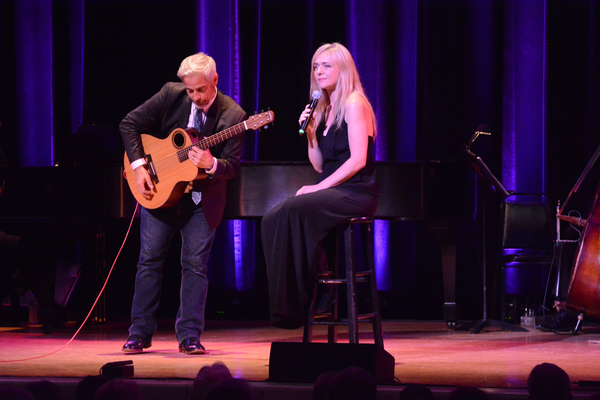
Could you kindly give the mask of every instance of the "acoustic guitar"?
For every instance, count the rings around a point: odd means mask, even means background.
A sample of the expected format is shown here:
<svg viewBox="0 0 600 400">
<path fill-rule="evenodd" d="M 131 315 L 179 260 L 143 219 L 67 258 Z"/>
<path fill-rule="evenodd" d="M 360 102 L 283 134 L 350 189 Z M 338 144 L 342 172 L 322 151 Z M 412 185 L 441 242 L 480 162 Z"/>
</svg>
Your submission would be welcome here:
<svg viewBox="0 0 600 400">
<path fill-rule="evenodd" d="M 208 176 L 194 165 L 189 158 L 189 152 L 194 146 L 205 150 L 248 130 L 256 130 L 274 121 L 274 111 L 268 111 L 253 116 L 238 124 L 206 138 L 201 139 L 196 130 L 177 128 L 165 139 L 159 139 L 147 134 L 141 134 L 142 144 L 145 152 L 148 171 L 154 184 L 153 193 L 151 199 L 146 199 L 138 190 L 133 169 L 126 153 L 124 157 L 124 171 L 130 189 L 136 200 L 145 208 L 152 209 L 169 207 L 177 203 L 184 193 L 190 181 L 203 179 Z"/>
</svg>

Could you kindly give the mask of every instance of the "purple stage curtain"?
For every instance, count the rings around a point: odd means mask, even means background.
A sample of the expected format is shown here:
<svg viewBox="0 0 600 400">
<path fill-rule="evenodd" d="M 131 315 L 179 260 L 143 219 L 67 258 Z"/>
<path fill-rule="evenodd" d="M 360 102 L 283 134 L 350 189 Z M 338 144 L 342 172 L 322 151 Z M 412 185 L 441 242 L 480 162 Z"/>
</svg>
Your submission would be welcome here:
<svg viewBox="0 0 600 400">
<path fill-rule="evenodd" d="M 54 162 L 54 131 L 53 127 L 54 113 L 53 92 L 53 51 L 52 2 L 48 1 L 37 2 L 33 0 L 17 1 L 14 12 L 15 18 L 18 22 L 15 26 L 15 32 L 16 100 L 18 113 L 19 149 L 23 166 L 51 166 Z"/>
<path fill-rule="evenodd" d="M 160 89 L 164 82 L 177 80 L 176 72 L 182 58 L 201 50 L 216 58 L 220 89 L 240 103 L 250 115 L 270 108 L 277 114 L 274 127 L 246 135 L 244 161 L 306 161 L 306 139 L 297 135 L 297 117 L 309 100 L 310 58 L 321 43 L 340 41 L 353 53 L 367 95 L 376 110 L 379 135 L 376 144 L 377 161 L 410 162 L 463 159 L 462 147 L 481 124 L 489 125 L 492 135 L 479 137 L 472 147 L 509 191 L 545 194 L 551 203 L 565 198 L 598 145 L 600 50 L 598 38 L 600 2 L 589 0 L 566 2 L 562 0 L 222 0 L 42 0 L 0 0 L 0 120 L 2 127 L 0 142 L 11 163 L 22 166 L 53 166 L 64 153 L 63 142 L 82 125 L 117 125 L 124 115 Z M 391 313 L 400 317 L 441 316 L 442 290 L 439 274 L 439 256 L 428 250 L 431 237 L 418 222 L 376 221 L 378 279 Z M 211 282 L 231 293 L 263 292 L 264 278 L 258 221 L 226 221 L 221 227 L 211 264 Z M 480 280 L 479 238 L 472 226 L 481 215 L 479 207 L 471 220 L 453 228 L 458 237 L 458 259 L 462 303 L 477 303 Z M 598 174 L 592 174 L 591 183 L 580 191 L 588 203 L 597 183 Z"/>
</svg>

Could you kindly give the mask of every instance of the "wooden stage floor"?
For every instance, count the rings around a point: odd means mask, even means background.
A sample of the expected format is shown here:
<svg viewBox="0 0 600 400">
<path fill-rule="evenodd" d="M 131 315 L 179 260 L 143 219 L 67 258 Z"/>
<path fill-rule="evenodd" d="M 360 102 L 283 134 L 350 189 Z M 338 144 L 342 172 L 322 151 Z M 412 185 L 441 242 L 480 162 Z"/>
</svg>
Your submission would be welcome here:
<svg viewBox="0 0 600 400">
<path fill-rule="evenodd" d="M 209 321 L 201 340 L 207 349 L 206 355 L 190 356 L 178 353 L 172 322 L 162 322 L 154 338 L 152 347 L 141 354 L 123 354 L 121 348 L 127 336 L 127 323 L 111 323 L 87 326 L 65 347 L 78 327 L 68 326 L 49 334 L 43 334 L 39 326 L 15 328 L 0 328 L 0 382 L 22 382 L 32 379 L 77 380 L 88 375 L 97 375 L 104 364 L 115 361 L 134 360 L 134 378 L 142 382 L 178 382 L 189 388 L 200 367 L 219 361 L 225 363 L 236 377 L 245 378 L 257 387 L 268 387 L 268 371 L 271 342 L 301 342 L 302 330 L 284 330 L 271 327 L 264 321 L 249 321 L 237 322 Z M 557 364 L 569 374 L 576 398 L 582 398 L 600 390 L 600 328 L 586 326 L 578 335 L 543 332 L 537 329 L 529 332 L 512 332 L 489 328 L 478 334 L 447 329 L 445 322 L 405 321 L 384 321 L 385 349 L 395 357 L 395 376 L 398 382 L 382 389 L 382 393 L 386 391 L 396 392 L 409 383 L 421 383 L 436 389 L 437 393 L 446 393 L 457 385 L 484 388 L 491 393 L 512 393 L 514 398 L 525 398 L 527 377 L 534 366 L 544 362 Z M 361 326 L 361 343 L 372 343 L 367 327 Z M 325 341 L 325 331 L 315 327 L 316 341 Z M 310 399 L 310 385 L 304 385 L 305 391 L 296 397 Z M 341 340 L 348 337 L 340 327 Z"/>
</svg>

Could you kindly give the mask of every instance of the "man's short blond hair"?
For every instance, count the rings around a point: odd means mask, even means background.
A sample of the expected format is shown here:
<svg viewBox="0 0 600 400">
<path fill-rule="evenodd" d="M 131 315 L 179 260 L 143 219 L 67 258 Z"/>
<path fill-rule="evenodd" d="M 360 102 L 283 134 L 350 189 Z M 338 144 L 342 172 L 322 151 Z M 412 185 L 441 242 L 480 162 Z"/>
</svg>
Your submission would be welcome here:
<svg viewBox="0 0 600 400">
<path fill-rule="evenodd" d="M 211 82 L 217 74 L 216 68 L 216 64 L 213 58 L 201 52 L 185 58 L 182 62 L 176 75 L 181 79 L 191 75 L 197 75 L 195 74 L 203 75 L 207 81 Z"/>
</svg>

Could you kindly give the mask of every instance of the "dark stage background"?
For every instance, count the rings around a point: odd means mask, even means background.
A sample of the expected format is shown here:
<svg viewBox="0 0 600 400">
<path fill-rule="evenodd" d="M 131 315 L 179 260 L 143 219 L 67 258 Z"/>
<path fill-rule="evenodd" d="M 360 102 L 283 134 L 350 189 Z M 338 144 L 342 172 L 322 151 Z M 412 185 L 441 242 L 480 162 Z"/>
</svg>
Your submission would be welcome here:
<svg viewBox="0 0 600 400">
<path fill-rule="evenodd" d="M 376 111 L 379 131 L 375 154 L 379 162 L 464 161 L 461 147 L 482 124 L 488 124 L 492 135 L 479 137 L 472 148 L 510 191 L 546 196 L 552 208 L 567 196 L 600 143 L 598 135 L 600 74 L 600 2 L 593 0 L 346 0 L 152 0 L 0 0 L 0 141 L 9 165 L 27 168 L 71 165 L 120 165 L 123 151 L 115 127 L 128 112 L 157 92 L 166 81 L 174 81 L 181 59 L 200 50 L 216 58 L 220 89 L 238 101 L 250 115 L 270 107 L 276 114 L 275 126 L 246 136 L 244 161 L 307 161 L 305 138 L 297 136 L 297 117 L 309 99 L 310 58 L 321 43 L 338 41 L 346 45 L 354 55 L 365 89 Z M 440 255 L 435 234 L 424 221 L 387 220 L 376 221 L 379 281 L 385 318 L 442 319 L 443 290 Z M 497 299 L 495 258 L 498 242 L 500 200 L 482 184 L 470 190 L 456 188 L 451 179 L 435 188 L 457 243 L 457 300 L 461 319 L 480 319 L 482 311 L 483 220 L 485 225 L 491 297 Z M 260 242 L 260 220 L 223 222 L 212 256 L 209 313 L 212 318 L 267 317 L 266 280 Z M 125 317 L 129 311 L 139 241 L 134 227 L 107 288 L 107 317 Z M 177 304 L 179 271 L 176 250 L 165 268 L 165 287 L 161 312 L 172 317 Z M 587 217 L 598 180 L 598 168 L 593 169 L 565 211 L 576 210 Z M 124 237 L 126 223 L 119 221 L 107 228 L 106 256 L 109 266 Z M 80 289 L 72 306 L 84 309 L 90 304 L 89 290 Z M 454 194 L 465 193 L 466 214 L 455 212 Z M 84 252 L 76 257 L 84 266 L 90 256 Z M 570 268 L 573 248 L 566 250 L 566 262 Z M 81 182 L 82 203 L 86 187 L 96 181 Z M 458 180 L 478 185 L 473 175 Z"/>
</svg>

